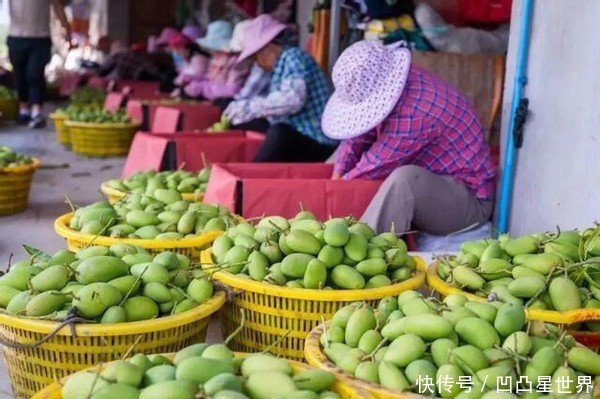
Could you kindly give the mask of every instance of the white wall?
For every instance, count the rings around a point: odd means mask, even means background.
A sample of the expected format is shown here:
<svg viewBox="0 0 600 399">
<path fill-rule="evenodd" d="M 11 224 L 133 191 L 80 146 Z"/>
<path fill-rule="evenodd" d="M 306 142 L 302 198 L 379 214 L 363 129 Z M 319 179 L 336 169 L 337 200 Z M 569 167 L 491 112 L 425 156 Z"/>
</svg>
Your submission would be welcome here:
<svg viewBox="0 0 600 399">
<path fill-rule="evenodd" d="M 510 232 L 517 234 L 553 229 L 557 225 L 566 228 L 590 226 L 594 221 L 600 219 L 600 83 L 600 33 L 598 29 L 600 18 L 600 0 L 536 0 L 535 4 L 528 72 L 529 81 L 525 89 L 525 96 L 529 98 L 531 114 L 526 124 L 524 145 L 518 152 Z M 503 132 L 507 129 L 510 105 L 512 98 L 513 77 L 522 0 L 515 0 L 507 69 L 507 81 L 503 107 Z"/>
</svg>

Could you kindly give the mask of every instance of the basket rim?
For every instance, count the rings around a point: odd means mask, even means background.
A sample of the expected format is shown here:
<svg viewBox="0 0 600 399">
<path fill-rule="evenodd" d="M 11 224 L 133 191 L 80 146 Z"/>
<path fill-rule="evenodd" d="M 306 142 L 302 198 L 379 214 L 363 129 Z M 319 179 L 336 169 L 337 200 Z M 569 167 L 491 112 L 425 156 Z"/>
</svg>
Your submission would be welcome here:
<svg viewBox="0 0 600 399">
<path fill-rule="evenodd" d="M 21 173 L 25 173 L 33 170 L 33 171 L 37 170 L 40 166 L 41 165 L 41 161 L 37 158 L 36 157 L 32 157 L 32 163 L 24 165 L 10 167 L 0 168 L 0 173 L 14 173 L 16 174 Z"/>
<path fill-rule="evenodd" d="M 362 398 L 369 399 L 374 397 L 367 391 L 360 387 L 350 383 L 342 378 L 337 374 L 333 385 L 337 386 L 341 389 L 348 390 Z M 55 392 L 61 388 L 60 382 L 55 382 L 35 394 L 31 399 L 42 399 Z M 318 367 L 312 365 L 289 359 L 286 359 L 290 364 L 295 372 L 303 371 L 311 369 L 318 369 Z M 76 372 L 62 379 L 61 378 L 61 383 L 75 374 L 96 370 L 99 368 L 105 368 L 109 363 L 93 366 Z M 254 353 L 235 352 L 235 358 L 243 358 L 253 354 Z M 175 358 L 176 353 L 161 353 L 160 355 L 172 360 Z"/>
<path fill-rule="evenodd" d="M 206 232 L 194 238 L 185 238 L 178 240 L 130 239 L 132 238 L 115 238 L 103 236 L 97 236 L 90 234 L 86 234 L 73 230 L 68 227 L 70 221 L 73 216 L 72 211 L 57 218 L 54 223 L 54 230 L 60 236 L 68 240 L 70 239 L 80 241 L 84 241 L 98 245 L 109 246 L 113 244 L 120 243 L 130 244 L 152 249 L 185 248 L 193 248 L 202 246 L 212 241 L 224 233 L 221 231 L 214 231 Z"/>
<path fill-rule="evenodd" d="M 74 324 L 77 336 L 113 336 L 144 333 L 150 331 L 161 331 L 187 324 L 207 317 L 218 311 L 222 307 L 226 301 L 226 294 L 222 291 L 216 291 L 210 299 L 194 308 L 179 314 L 141 321 L 109 324 L 89 323 Z M 3 329 L 2 325 L 32 332 L 45 334 L 53 331 L 59 323 L 54 321 L 34 320 L 21 317 L 4 314 L 0 314 L 0 330 Z M 70 336 L 71 333 L 68 325 L 60 329 L 56 335 L 63 336 Z"/>
<path fill-rule="evenodd" d="M 70 120 L 66 120 L 64 124 L 68 127 L 90 128 L 99 129 L 104 129 L 127 128 L 137 128 L 142 124 L 137 121 L 133 121 L 130 123 L 106 123 L 84 122 L 74 121 Z"/>
<path fill-rule="evenodd" d="M 320 338 L 323 332 L 322 330 L 328 325 L 330 321 L 328 321 L 324 324 L 320 324 L 309 333 L 305 341 L 304 352 L 304 356 L 309 365 L 334 373 L 340 380 L 344 381 L 350 385 L 360 388 L 372 394 L 372 396 L 380 398 L 421 399 L 428 398 L 425 396 L 410 392 L 401 392 L 395 391 L 385 388 L 380 385 L 359 379 L 348 374 L 339 368 L 329 360 L 320 348 Z"/>
<path fill-rule="evenodd" d="M 112 188 L 107 185 L 107 181 L 101 183 L 100 188 L 101 192 L 109 196 L 117 197 L 121 198 L 131 193 L 126 192 L 116 189 Z M 183 200 L 188 201 L 199 201 L 203 198 L 201 194 L 198 195 L 193 193 L 181 193 Z"/>
<path fill-rule="evenodd" d="M 289 299 L 309 300 L 317 302 L 325 302 L 354 301 L 376 299 L 392 295 L 396 295 L 400 292 L 411 289 L 416 289 L 425 283 L 426 265 L 422 258 L 415 256 L 416 268 L 414 276 L 409 279 L 399 283 L 384 287 L 367 289 L 353 290 L 322 290 L 298 288 L 282 287 L 266 283 L 243 278 L 228 272 L 218 271 L 212 273 L 213 278 L 231 287 L 260 294 L 277 296 Z M 212 264 L 212 258 L 210 248 L 201 252 L 201 263 L 203 267 Z"/>
<path fill-rule="evenodd" d="M 584 308 L 572 310 L 564 312 L 549 310 L 534 309 L 526 308 L 525 310 L 528 319 L 560 324 L 573 324 L 581 322 L 600 320 L 600 308 Z M 451 286 L 440 278 L 437 272 L 439 262 L 436 261 L 429 265 L 426 275 L 427 281 L 427 285 L 444 296 L 452 294 L 461 294 L 471 300 L 481 302 L 487 302 L 487 299 Z"/>
<path fill-rule="evenodd" d="M 56 111 L 51 113 L 47 116 L 52 120 L 64 120 L 68 119 L 68 115 L 66 113 L 56 112 Z"/>
</svg>

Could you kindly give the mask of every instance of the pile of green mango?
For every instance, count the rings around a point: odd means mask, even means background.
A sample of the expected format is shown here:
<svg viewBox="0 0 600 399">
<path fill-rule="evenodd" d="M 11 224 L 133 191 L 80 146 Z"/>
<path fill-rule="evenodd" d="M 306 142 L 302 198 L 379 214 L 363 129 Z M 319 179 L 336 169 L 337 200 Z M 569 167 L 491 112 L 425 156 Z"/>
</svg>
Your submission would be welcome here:
<svg viewBox="0 0 600 399">
<path fill-rule="evenodd" d="M 224 231 L 236 223 L 236 219 L 226 208 L 216 205 L 184 201 L 179 191 L 168 189 L 156 189 L 152 195 L 146 194 L 130 194 L 114 204 L 102 201 L 76 209 L 69 224 L 69 228 L 88 234 L 107 236 L 114 238 L 152 239 L 159 240 L 177 240 L 185 238 L 193 238 L 205 232 L 218 231 Z"/>
<path fill-rule="evenodd" d="M 110 247 L 92 246 L 75 253 L 65 250 L 61 250 L 52 255 L 37 251 L 31 258 L 15 263 L 0 279 L 0 308 L 12 315 L 61 321 L 73 313 L 92 322 L 109 323 L 132 322 L 181 313 L 198 306 L 213 296 L 213 283 L 201 270 L 193 268 L 188 257 L 172 252 L 163 252 L 154 256 L 142 248 L 126 244 L 116 244 Z"/>
<path fill-rule="evenodd" d="M 7 100 L 17 99 L 17 93 L 13 90 L 5 86 L 0 86 L 0 99 Z"/>
<path fill-rule="evenodd" d="M 314 289 L 352 289 L 379 288 L 409 279 L 413 275 L 416 265 L 414 258 L 407 254 L 407 245 L 392 232 L 375 235 L 374 231 L 367 225 L 349 218 L 334 218 L 323 223 L 317 220 L 311 212 L 302 211 L 293 219 L 289 220 L 280 216 L 270 216 L 261 219 L 255 226 L 249 223 L 242 223 L 227 230 L 226 234 L 213 241 L 212 250 L 213 260 L 226 271 L 255 280 L 288 287 Z"/>
<path fill-rule="evenodd" d="M 105 91 L 99 88 L 91 87 L 79 87 L 70 95 L 69 99 L 71 104 L 81 105 L 86 104 L 100 104 L 104 103 L 106 96 Z"/>
<path fill-rule="evenodd" d="M 331 390 L 335 378 L 334 374 L 319 369 L 308 369 L 296 372 L 289 361 L 264 354 L 251 354 L 244 358 L 238 357 L 223 344 L 210 345 L 203 343 L 193 345 L 179 351 L 173 358 L 160 355 L 148 355 L 138 354 L 129 359 L 110 363 L 100 371 L 86 371 L 75 374 L 66 380 L 61 391 L 61 399 L 190 399 L 201 398 L 224 399 L 340 399 L 339 395 Z"/>
<path fill-rule="evenodd" d="M 208 181 L 210 177 L 210 167 L 206 166 L 196 174 L 191 172 L 181 170 L 157 172 L 153 170 L 149 170 L 135 173 L 124 179 L 113 179 L 106 182 L 106 185 L 111 188 L 128 193 L 148 194 L 153 195 L 156 189 L 169 189 L 176 190 L 181 193 L 188 193 L 201 194 L 205 192 Z"/>
<path fill-rule="evenodd" d="M 442 279 L 454 286 L 483 297 L 526 306 L 535 309 L 557 310 L 561 312 L 583 308 L 600 308 L 600 262 L 593 258 L 600 255 L 600 239 L 595 228 L 587 230 L 582 234 L 577 231 L 565 231 L 554 234 L 537 234 L 518 237 L 501 236 L 498 240 L 476 241 L 462 243 L 460 253 L 456 256 L 440 258 L 437 270 Z M 600 323 L 587 323 L 587 327 L 595 331 L 600 331 Z"/>
<path fill-rule="evenodd" d="M 26 165 L 33 163 L 33 159 L 30 157 L 16 152 L 8 146 L 0 146 L 0 168 L 7 168 Z"/>
<path fill-rule="evenodd" d="M 207 130 L 207 132 L 221 132 L 226 131 L 230 128 L 231 124 L 231 121 L 224 115 L 222 115 L 220 121 L 215 123 L 210 127 Z"/>
<path fill-rule="evenodd" d="M 54 115 L 59 115 L 64 116 L 68 119 L 72 119 L 77 115 L 85 110 L 95 108 L 97 109 L 102 108 L 98 105 L 78 104 L 70 104 L 66 107 L 62 108 L 58 108 L 54 113 Z"/>
<path fill-rule="evenodd" d="M 530 381 L 534 391 L 520 396 L 528 399 L 550 397 L 536 392 L 539 382 L 547 379 L 549 388 L 556 394 L 560 391 L 565 393 L 554 397 L 575 394 L 581 377 L 591 376 L 590 384 L 594 384 L 593 377 L 600 375 L 600 355 L 576 343 L 572 337 L 563 334 L 557 327 L 537 321 L 527 322 L 523 305 L 497 302 L 487 303 L 471 301 L 461 294 L 450 295 L 441 303 L 432 298 L 425 298 L 417 291 L 405 291 L 397 297 L 387 297 L 381 300 L 376 310 L 360 303 L 348 305 L 335 313 L 320 340 L 325 355 L 344 372 L 391 390 L 416 392 L 426 396 L 463 399 L 479 398 L 488 399 L 515 399 L 516 385 L 521 377 L 525 388 Z M 591 393 L 585 396 L 585 388 L 581 397 L 592 397 Z"/>
<path fill-rule="evenodd" d="M 78 112 L 74 112 L 69 115 L 69 120 L 74 122 L 95 123 L 109 123 L 128 124 L 132 122 L 131 118 L 126 113 L 123 109 L 121 109 L 114 113 L 101 108 L 91 107 L 85 107 Z"/>
</svg>

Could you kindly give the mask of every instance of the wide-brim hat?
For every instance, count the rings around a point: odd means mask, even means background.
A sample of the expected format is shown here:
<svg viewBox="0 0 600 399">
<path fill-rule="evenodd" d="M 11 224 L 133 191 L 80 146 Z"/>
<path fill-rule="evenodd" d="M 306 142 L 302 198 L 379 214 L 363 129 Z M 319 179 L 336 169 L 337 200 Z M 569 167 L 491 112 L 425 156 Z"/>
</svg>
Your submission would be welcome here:
<svg viewBox="0 0 600 399">
<path fill-rule="evenodd" d="M 174 48 L 178 48 L 185 47 L 192 43 L 192 40 L 184 34 L 178 32 L 169 38 L 169 47 L 173 49 Z"/>
<path fill-rule="evenodd" d="M 185 35 L 191 39 L 191 40 L 195 41 L 202 36 L 202 32 L 200 28 L 198 26 L 192 25 L 186 25 L 181 31 L 181 33 Z"/>
<path fill-rule="evenodd" d="M 249 26 L 252 22 L 252 20 L 245 20 L 237 23 L 234 27 L 232 37 L 229 44 L 228 51 L 240 53 L 243 49 L 244 43 L 244 39 L 246 36 L 246 31 Z"/>
<path fill-rule="evenodd" d="M 161 46 L 167 46 L 171 37 L 179 33 L 175 28 L 168 27 L 163 29 L 159 37 L 156 39 L 155 44 Z"/>
<path fill-rule="evenodd" d="M 252 56 L 272 41 L 282 32 L 286 29 L 286 25 L 278 21 L 268 14 L 262 14 L 251 21 L 245 29 L 242 50 L 237 60 L 238 63 Z"/>
<path fill-rule="evenodd" d="M 232 26 L 230 22 L 223 20 L 217 20 L 209 24 L 207 28 L 207 34 L 196 41 L 198 45 L 208 50 L 215 51 L 227 51 L 232 37 Z"/>
<path fill-rule="evenodd" d="M 326 136 L 338 140 L 348 139 L 359 136 L 368 132 L 383 122 L 392 111 L 400 98 L 406 84 L 411 62 L 411 52 L 401 44 L 396 43 L 387 46 L 375 41 L 360 41 L 347 48 L 340 56 L 333 68 L 332 75 L 334 91 L 326 105 L 322 117 L 322 129 Z"/>
</svg>

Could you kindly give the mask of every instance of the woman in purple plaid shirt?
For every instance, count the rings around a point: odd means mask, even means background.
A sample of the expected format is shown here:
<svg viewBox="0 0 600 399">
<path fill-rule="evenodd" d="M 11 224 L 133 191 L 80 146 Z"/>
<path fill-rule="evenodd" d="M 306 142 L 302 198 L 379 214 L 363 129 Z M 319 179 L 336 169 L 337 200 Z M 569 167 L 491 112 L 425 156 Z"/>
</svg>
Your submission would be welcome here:
<svg viewBox="0 0 600 399">
<path fill-rule="evenodd" d="M 361 219 L 379 231 L 388 231 L 393 223 L 398 233 L 415 229 L 437 235 L 444 235 L 485 222 L 492 216 L 493 204 L 495 169 L 481 123 L 468 99 L 451 86 L 425 70 L 411 63 L 411 54 L 409 50 L 398 45 L 385 46 L 377 42 L 360 41 L 348 48 L 340 57 L 333 69 L 334 93 L 326 105 L 322 120 L 324 134 L 334 139 L 343 140 L 339 147 L 334 169 L 334 179 L 386 179 Z"/>
</svg>

